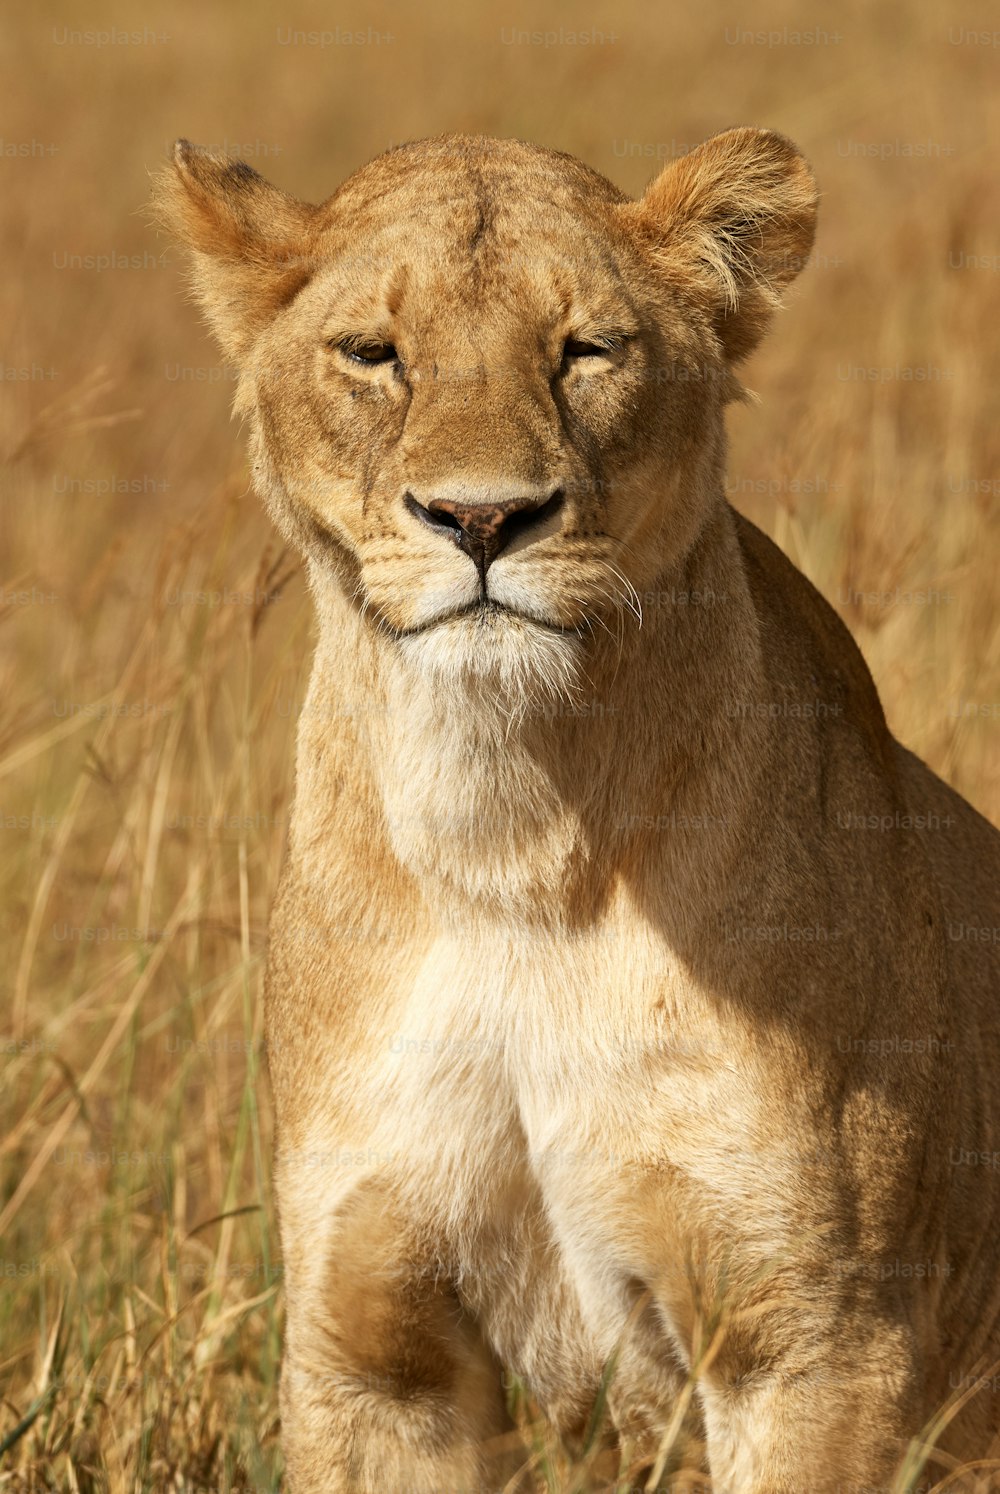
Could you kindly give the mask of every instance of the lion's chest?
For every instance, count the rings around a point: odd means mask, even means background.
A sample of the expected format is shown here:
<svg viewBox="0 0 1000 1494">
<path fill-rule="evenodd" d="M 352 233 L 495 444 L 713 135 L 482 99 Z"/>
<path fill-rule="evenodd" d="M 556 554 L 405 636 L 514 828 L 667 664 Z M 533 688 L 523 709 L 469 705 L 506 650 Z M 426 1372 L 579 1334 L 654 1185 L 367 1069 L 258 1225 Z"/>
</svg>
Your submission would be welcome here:
<svg viewBox="0 0 1000 1494">
<path fill-rule="evenodd" d="M 601 1357 L 613 1351 L 636 1281 L 654 1281 L 666 1253 L 685 1254 L 675 1203 L 685 1188 L 713 1187 L 724 1209 L 726 1191 L 744 1189 L 739 1162 L 758 1124 L 756 1086 L 744 1083 L 727 1060 L 725 1027 L 711 1015 L 662 944 L 642 934 L 623 938 L 610 929 L 599 937 L 525 940 L 440 938 L 398 995 L 373 1098 L 380 1121 L 382 1150 L 398 1159 L 417 1212 L 435 1224 L 454 1265 L 469 1277 L 471 1298 L 487 1313 L 513 1291 L 518 1299 L 500 1314 L 506 1320 L 550 1316 L 549 1333 L 572 1332 L 565 1296 L 570 1292 L 580 1313 L 577 1327 Z"/>
</svg>

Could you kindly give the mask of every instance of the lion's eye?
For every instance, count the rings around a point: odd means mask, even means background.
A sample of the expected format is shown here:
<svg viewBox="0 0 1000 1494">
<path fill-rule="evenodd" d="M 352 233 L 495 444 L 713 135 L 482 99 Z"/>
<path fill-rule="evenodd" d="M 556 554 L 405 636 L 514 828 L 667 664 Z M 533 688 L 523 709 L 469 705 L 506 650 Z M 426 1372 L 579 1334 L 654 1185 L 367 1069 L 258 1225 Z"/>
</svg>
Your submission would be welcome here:
<svg viewBox="0 0 1000 1494">
<path fill-rule="evenodd" d="M 349 361 L 364 365 L 375 365 L 398 361 L 398 356 L 396 349 L 392 344 L 376 342 L 370 343 L 344 342 L 337 344 L 338 349 Z"/>
<path fill-rule="evenodd" d="M 612 350 L 609 346 L 578 339 L 570 338 L 564 343 L 563 354 L 564 360 L 584 358 L 606 357 Z"/>
</svg>

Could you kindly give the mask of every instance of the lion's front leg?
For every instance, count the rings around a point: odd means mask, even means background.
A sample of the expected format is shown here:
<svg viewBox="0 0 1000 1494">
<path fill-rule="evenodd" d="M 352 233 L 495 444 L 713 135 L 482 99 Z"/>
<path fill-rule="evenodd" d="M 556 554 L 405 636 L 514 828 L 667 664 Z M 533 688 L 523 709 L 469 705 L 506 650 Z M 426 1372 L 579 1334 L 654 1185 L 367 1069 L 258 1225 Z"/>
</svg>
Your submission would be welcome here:
<svg viewBox="0 0 1000 1494">
<path fill-rule="evenodd" d="M 400 1211 L 388 1186 L 370 1177 L 356 1184 L 337 1206 L 317 1245 L 315 1222 L 295 1213 L 296 1189 L 286 1188 L 281 1200 L 286 1272 L 288 1318 L 281 1405 L 289 1494 L 468 1494 L 503 1490 L 528 1457 L 512 1429 L 505 1407 L 501 1371 L 446 1279 L 440 1279 L 426 1241 Z"/>
<path fill-rule="evenodd" d="M 829 1345 L 825 1356 L 812 1345 L 809 1365 L 796 1366 L 792 1354 L 787 1365 L 728 1384 L 703 1382 L 701 1392 L 713 1486 L 722 1494 L 889 1494 L 909 1440 L 920 1430 L 915 1369 L 906 1329 L 859 1324 L 856 1333 L 845 1323 L 840 1341 Z"/>
</svg>

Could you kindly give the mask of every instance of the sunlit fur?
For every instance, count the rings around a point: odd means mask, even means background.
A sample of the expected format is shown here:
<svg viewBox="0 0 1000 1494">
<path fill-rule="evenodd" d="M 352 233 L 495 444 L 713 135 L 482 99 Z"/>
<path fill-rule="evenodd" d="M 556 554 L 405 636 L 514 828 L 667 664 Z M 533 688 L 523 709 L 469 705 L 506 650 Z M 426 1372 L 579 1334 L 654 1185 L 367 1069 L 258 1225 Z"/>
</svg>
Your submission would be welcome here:
<svg viewBox="0 0 1000 1494">
<path fill-rule="evenodd" d="M 572 158 L 518 142 L 451 136 L 390 151 L 363 168 L 318 208 L 292 200 L 243 166 L 181 144 L 160 192 L 161 213 L 194 250 L 194 287 L 239 378 L 258 488 L 281 531 L 304 553 L 319 626 L 313 675 L 299 725 L 295 812 L 271 931 L 266 1030 L 278 1125 L 276 1167 L 288 1316 L 281 1411 L 290 1494 L 433 1494 L 531 1487 L 509 1420 L 501 1369 L 518 1374 L 570 1445 L 584 1439 L 607 1364 L 615 1432 L 649 1468 L 688 1374 L 715 1486 L 729 1494 L 830 1494 L 889 1488 L 898 1459 L 954 1386 L 1000 1359 L 1000 1169 L 951 1166 L 955 1146 L 989 1156 L 1000 1144 L 997 947 L 947 939 L 948 925 L 999 927 L 997 833 L 890 736 L 866 664 L 831 609 L 776 548 L 724 501 L 724 406 L 742 393 L 732 368 L 753 349 L 812 244 L 817 192 L 793 145 L 768 131 L 732 130 L 667 166 L 637 203 Z M 483 503 L 558 493 L 563 506 L 494 561 L 483 600 L 473 561 L 406 506 L 445 494 Z M 948 1455 L 985 1457 L 997 1432 L 999 1397 L 986 1391 L 938 1435 Z M 398 352 L 364 368 L 347 355 L 360 346 Z M 596 356 L 567 357 L 566 340 L 598 343 Z M 722 1323 L 708 1359 L 704 1332 Z"/>
</svg>

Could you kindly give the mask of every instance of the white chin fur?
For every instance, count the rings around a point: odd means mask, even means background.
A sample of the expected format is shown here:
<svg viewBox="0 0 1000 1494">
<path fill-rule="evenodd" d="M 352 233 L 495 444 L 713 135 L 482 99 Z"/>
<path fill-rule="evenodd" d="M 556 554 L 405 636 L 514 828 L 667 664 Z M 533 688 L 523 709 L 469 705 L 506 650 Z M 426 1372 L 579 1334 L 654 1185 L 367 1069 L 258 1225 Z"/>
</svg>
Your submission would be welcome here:
<svg viewBox="0 0 1000 1494">
<path fill-rule="evenodd" d="M 469 901 L 478 908 L 484 898 L 527 917 L 545 895 L 563 885 L 572 856 L 579 854 L 579 826 L 535 750 L 538 728 L 547 733 L 553 702 L 577 702 L 585 679 L 584 647 L 579 638 L 501 614 L 485 618 L 454 619 L 401 639 L 392 646 L 384 676 L 386 711 L 372 716 L 373 753 L 394 853 L 417 877 L 439 879 L 449 895 L 439 900 L 446 908 L 457 891 L 453 913 L 461 922 Z"/>
<path fill-rule="evenodd" d="M 458 687 L 466 692 L 478 682 L 514 714 L 560 700 L 571 702 L 580 688 L 583 646 L 577 634 L 559 632 L 516 616 L 497 614 L 487 617 L 454 618 L 400 640 L 399 646 L 406 663 L 441 687 Z"/>
</svg>

